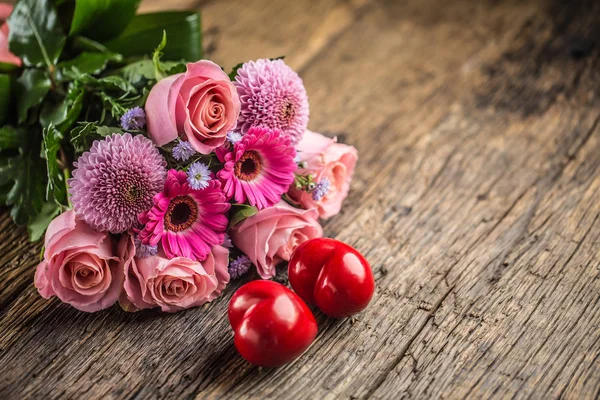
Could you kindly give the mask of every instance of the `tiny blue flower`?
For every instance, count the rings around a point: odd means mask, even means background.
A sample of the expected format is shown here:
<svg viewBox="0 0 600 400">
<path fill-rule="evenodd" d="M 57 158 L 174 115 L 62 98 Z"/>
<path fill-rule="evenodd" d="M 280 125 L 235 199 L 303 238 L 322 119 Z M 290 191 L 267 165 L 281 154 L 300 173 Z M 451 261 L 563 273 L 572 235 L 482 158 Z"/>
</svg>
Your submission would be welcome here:
<svg viewBox="0 0 600 400">
<path fill-rule="evenodd" d="M 187 181 L 192 189 L 197 190 L 205 189 L 209 184 L 211 177 L 211 172 L 206 165 L 200 162 L 194 162 L 189 166 L 187 173 L 188 177 Z"/>
<path fill-rule="evenodd" d="M 179 140 L 177 144 L 173 147 L 172 152 L 173 157 L 177 160 L 184 162 L 190 159 L 196 152 L 195 150 L 188 141 L 183 141 Z"/>
<path fill-rule="evenodd" d="M 143 109 L 139 107 L 134 107 L 134 108 L 127 110 L 121 118 L 121 127 L 125 130 L 141 130 L 146 124 L 146 115 Z"/>
<path fill-rule="evenodd" d="M 237 279 L 246 274 L 252 265 L 251 261 L 246 255 L 242 255 L 230 262 L 228 269 L 229 274 L 232 279 Z"/>
<path fill-rule="evenodd" d="M 240 132 L 234 131 L 229 131 L 227 134 L 227 139 L 232 145 L 235 144 L 240 141 L 243 137 L 243 136 Z"/>
<path fill-rule="evenodd" d="M 313 200 L 318 201 L 319 201 L 326 195 L 327 195 L 330 189 L 331 184 L 330 180 L 326 177 L 319 182 L 318 183 L 317 182 L 312 190 L 312 196 Z"/>
<path fill-rule="evenodd" d="M 136 251 L 136 256 L 139 258 L 143 258 L 156 255 L 158 251 L 158 246 L 154 246 L 143 244 L 137 236 L 134 240 Z"/>
</svg>

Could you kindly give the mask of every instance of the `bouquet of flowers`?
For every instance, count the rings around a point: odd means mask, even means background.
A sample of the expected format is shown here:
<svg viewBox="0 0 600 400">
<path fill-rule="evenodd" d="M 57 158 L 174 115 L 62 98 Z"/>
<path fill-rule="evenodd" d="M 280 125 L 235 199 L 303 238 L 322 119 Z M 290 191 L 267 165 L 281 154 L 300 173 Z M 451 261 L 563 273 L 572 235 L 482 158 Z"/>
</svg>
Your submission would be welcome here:
<svg viewBox="0 0 600 400">
<path fill-rule="evenodd" d="M 117 0 L 98 2 L 74 0 L 21 0 L 13 7 L 0 3 L 0 157 L 0 196 L 17 224 L 26 224 L 32 241 L 45 236 L 43 258 L 35 273 L 35 284 L 43 298 L 56 297 L 82 311 L 93 312 L 118 304 L 127 311 L 158 307 L 169 313 L 203 304 L 218 297 L 231 279 L 239 278 L 253 266 L 264 280 L 275 276 L 277 264 L 287 260 L 300 244 L 324 234 L 318 220 L 337 214 L 348 192 L 357 157 L 357 149 L 308 130 L 309 103 L 302 79 L 280 58 L 241 62 L 228 75 L 219 65 L 202 58 L 200 19 L 198 12 L 172 12 L 135 15 L 139 0 Z"/>
</svg>

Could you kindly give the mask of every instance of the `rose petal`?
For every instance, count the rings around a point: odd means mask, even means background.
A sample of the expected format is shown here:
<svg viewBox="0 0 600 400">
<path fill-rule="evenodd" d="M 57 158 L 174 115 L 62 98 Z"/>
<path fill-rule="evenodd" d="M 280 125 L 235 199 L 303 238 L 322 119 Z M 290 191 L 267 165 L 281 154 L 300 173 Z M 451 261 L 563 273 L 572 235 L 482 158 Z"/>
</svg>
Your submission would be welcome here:
<svg viewBox="0 0 600 400">
<path fill-rule="evenodd" d="M 177 74 L 161 80 L 151 89 L 146 102 L 145 109 L 149 136 L 157 146 L 162 146 L 174 140 L 178 137 L 178 133 L 174 114 L 170 111 L 176 109 L 171 103 L 176 101 L 174 97 L 177 93 L 173 87 L 178 78 L 183 78 L 184 74 Z"/>
</svg>

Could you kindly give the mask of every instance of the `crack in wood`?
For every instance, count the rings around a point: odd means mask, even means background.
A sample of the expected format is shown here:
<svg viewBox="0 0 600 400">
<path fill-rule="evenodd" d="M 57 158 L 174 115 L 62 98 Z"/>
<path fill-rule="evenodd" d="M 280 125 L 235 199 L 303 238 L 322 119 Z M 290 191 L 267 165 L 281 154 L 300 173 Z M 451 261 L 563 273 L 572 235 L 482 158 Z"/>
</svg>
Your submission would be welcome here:
<svg viewBox="0 0 600 400">
<path fill-rule="evenodd" d="M 454 290 L 454 287 L 450 287 L 435 303 L 429 312 L 428 312 L 426 317 L 422 324 L 418 327 L 416 332 L 412 335 L 400 350 L 399 354 L 394 359 L 383 371 L 378 377 L 370 388 L 366 391 L 365 398 L 370 398 L 386 380 L 389 374 L 391 374 L 405 357 L 406 353 L 414 341 L 420 334 L 440 307 L 449 294 Z"/>
</svg>

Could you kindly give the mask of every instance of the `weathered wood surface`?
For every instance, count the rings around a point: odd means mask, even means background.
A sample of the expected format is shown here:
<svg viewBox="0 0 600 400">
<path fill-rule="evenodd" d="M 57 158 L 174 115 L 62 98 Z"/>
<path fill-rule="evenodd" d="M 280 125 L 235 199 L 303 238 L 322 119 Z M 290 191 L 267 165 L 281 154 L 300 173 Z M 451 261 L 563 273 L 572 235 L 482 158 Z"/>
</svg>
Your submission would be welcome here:
<svg viewBox="0 0 600 400">
<path fill-rule="evenodd" d="M 344 0 L 334 1 L 145 1 L 145 9 L 201 7 L 209 57 L 228 68 L 241 60 L 283 55 L 303 76 L 311 101 L 311 128 L 340 138 L 357 146 L 361 157 L 351 193 L 342 214 L 325 224 L 327 234 L 355 245 L 372 261 L 378 288 L 371 306 L 355 320 L 332 321 L 316 311 L 320 331 L 316 341 L 302 358 L 280 369 L 262 370 L 246 363 L 236 354 L 225 313 L 228 300 L 239 283 L 231 285 L 223 297 L 204 308 L 171 315 L 148 312 L 127 314 L 116 309 L 90 315 L 39 297 L 31 283 L 39 247 L 27 243 L 22 231 L 13 228 L 5 214 L 0 221 L 0 368 L 0 398 L 341 398 L 597 398 L 600 394 L 600 126 L 600 6 L 597 2 L 529 1 Z"/>
</svg>

